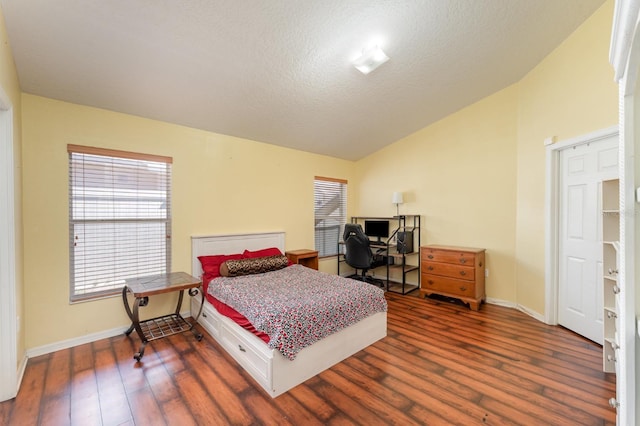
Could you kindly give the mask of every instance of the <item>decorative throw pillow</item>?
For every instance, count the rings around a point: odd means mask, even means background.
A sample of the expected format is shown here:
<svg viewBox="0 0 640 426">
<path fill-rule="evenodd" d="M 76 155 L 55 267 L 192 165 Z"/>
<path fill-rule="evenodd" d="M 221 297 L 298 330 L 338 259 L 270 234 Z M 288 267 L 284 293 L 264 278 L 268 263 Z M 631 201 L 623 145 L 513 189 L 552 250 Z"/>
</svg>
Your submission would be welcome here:
<svg viewBox="0 0 640 426">
<path fill-rule="evenodd" d="M 280 255 L 284 254 L 276 247 L 272 247 L 253 251 L 247 250 L 243 251 L 243 258 L 256 258 L 272 256 Z"/>
<path fill-rule="evenodd" d="M 219 255 L 199 256 L 198 258 L 202 266 L 203 271 L 209 280 L 220 276 L 220 266 L 227 260 L 241 259 L 243 254 L 239 253 L 237 254 L 224 255 Z"/>
<path fill-rule="evenodd" d="M 236 260 L 226 260 L 220 267 L 220 274 L 223 276 L 230 277 L 255 274 L 278 270 L 288 266 L 288 260 L 286 256 L 282 255 L 275 256 L 271 256 L 255 258 L 248 258 Z"/>
</svg>

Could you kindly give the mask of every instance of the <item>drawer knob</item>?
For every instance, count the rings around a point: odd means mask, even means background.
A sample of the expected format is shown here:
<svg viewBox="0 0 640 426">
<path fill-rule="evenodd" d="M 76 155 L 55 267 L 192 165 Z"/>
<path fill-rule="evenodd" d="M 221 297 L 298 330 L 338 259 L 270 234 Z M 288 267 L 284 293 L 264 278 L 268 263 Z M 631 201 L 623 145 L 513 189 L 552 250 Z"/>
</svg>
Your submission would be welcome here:
<svg viewBox="0 0 640 426">
<path fill-rule="evenodd" d="M 246 349 L 241 346 L 243 345 L 238 345 L 240 351 L 242 352 L 246 352 Z"/>
<path fill-rule="evenodd" d="M 619 403 L 616 399 L 617 398 L 610 398 L 608 402 L 611 407 L 614 408 L 618 408 L 620 404 Z"/>
<path fill-rule="evenodd" d="M 434 281 L 433 280 L 429 280 L 427 281 L 429 285 L 433 285 L 434 283 Z"/>
<path fill-rule="evenodd" d="M 620 293 L 620 288 L 616 285 L 614 285 L 612 289 L 613 293 L 616 294 Z"/>
<path fill-rule="evenodd" d="M 608 270 L 608 274 L 611 275 L 617 274 L 618 272 L 618 270 L 610 268 Z"/>
<path fill-rule="evenodd" d="M 466 271 L 462 270 L 461 272 L 460 270 L 460 275 L 465 276 L 466 275 Z"/>
<path fill-rule="evenodd" d="M 433 259 L 434 257 L 434 256 L 430 254 L 426 257 L 429 259 Z"/>
<path fill-rule="evenodd" d="M 467 288 L 465 286 L 461 286 L 460 289 L 460 291 L 464 291 L 462 292 L 466 291 Z"/>
<path fill-rule="evenodd" d="M 430 271 L 433 271 L 434 270 L 433 266 L 429 266 L 426 268 Z"/>
<path fill-rule="evenodd" d="M 460 263 L 465 264 L 467 260 L 465 258 L 461 258 L 460 261 Z"/>
<path fill-rule="evenodd" d="M 617 318 L 617 314 L 613 312 L 609 311 L 607 313 L 607 317 L 609 318 L 613 318 L 613 319 Z"/>
</svg>

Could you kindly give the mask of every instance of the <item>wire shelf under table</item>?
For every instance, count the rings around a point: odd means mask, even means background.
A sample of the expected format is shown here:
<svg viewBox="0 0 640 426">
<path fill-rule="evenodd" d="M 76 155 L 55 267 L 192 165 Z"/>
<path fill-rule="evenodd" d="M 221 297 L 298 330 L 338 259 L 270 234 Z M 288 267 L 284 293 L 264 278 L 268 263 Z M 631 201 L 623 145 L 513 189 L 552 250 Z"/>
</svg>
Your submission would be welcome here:
<svg viewBox="0 0 640 426">
<path fill-rule="evenodd" d="M 140 322 L 140 327 L 147 341 L 150 341 L 175 334 L 181 333 L 192 329 L 192 324 L 188 322 L 178 314 L 171 314 L 151 319 Z"/>
</svg>

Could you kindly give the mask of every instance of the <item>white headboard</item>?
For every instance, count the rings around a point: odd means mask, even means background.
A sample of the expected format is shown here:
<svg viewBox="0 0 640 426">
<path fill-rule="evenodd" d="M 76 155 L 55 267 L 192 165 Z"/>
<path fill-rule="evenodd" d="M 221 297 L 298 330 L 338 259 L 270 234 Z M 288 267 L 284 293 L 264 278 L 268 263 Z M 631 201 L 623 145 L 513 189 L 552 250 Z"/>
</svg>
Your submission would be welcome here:
<svg viewBox="0 0 640 426">
<path fill-rule="evenodd" d="M 241 253 L 245 250 L 257 250 L 272 247 L 278 247 L 284 254 L 285 238 L 285 232 L 267 232 L 269 233 L 245 234 L 221 235 L 201 236 L 192 236 L 192 275 L 195 277 L 201 277 L 203 270 L 197 256 Z"/>
</svg>

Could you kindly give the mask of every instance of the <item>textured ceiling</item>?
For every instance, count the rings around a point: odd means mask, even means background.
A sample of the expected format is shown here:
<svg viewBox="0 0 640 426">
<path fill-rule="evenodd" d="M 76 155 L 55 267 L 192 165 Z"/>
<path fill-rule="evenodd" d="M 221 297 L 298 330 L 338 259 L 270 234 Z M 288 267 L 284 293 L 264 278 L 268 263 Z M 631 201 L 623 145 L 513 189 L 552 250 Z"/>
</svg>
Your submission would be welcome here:
<svg viewBox="0 0 640 426">
<path fill-rule="evenodd" d="M 357 160 L 465 106 L 520 80 L 601 5 L 604 0 L 261 0 L 0 0 L 21 85 L 24 92 L 346 159 Z M 360 74 L 349 62 L 370 44 L 379 44 L 391 59 L 369 75 Z"/>
</svg>

